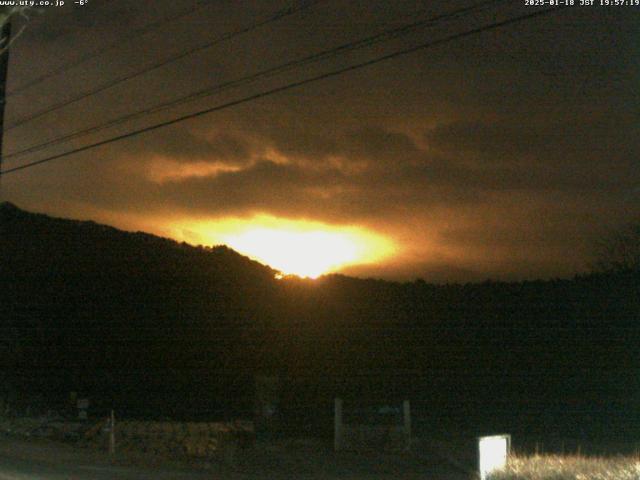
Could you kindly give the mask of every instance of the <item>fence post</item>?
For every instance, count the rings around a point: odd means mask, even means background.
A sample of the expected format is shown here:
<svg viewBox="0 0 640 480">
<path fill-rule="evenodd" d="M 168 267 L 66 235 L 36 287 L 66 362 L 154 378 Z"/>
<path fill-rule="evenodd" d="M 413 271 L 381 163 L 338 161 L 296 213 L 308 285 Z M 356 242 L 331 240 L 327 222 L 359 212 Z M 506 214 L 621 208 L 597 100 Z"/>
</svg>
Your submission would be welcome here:
<svg viewBox="0 0 640 480">
<path fill-rule="evenodd" d="M 408 452 L 411 448 L 412 428 L 411 419 L 410 400 L 403 400 L 403 410 L 404 428 L 405 444 L 405 448 Z"/>
<path fill-rule="evenodd" d="M 334 423 L 334 450 L 339 451 L 342 446 L 343 427 L 342 420 L 342 411 L 343 403 L 341 398 L 335 398 Z"/>
<path fill-rule="evenodd" d="M 114 410 L 111 410 L 110 420 L 109 437 L 109 451 L 110 455 L 115 455 L 116 446 L 115 439 L 115 417 Z"/>
</svg>

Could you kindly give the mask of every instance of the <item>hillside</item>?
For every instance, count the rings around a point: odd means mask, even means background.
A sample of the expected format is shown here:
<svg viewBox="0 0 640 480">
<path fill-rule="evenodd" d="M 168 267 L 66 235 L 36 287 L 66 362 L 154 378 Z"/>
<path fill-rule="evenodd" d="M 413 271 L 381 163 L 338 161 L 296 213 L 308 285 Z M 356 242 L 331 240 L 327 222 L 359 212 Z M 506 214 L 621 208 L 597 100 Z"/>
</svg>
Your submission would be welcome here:
<svg viewBox="0 0 640 480">
<path fill-rule="evenodd" d="M 59 219 L 25 212 L 10 204 L 0 206 L 0 255 L 3 367 L 8 367 L 12 382 L 30 391 L 99 391 L 101 395 L 124 394 L 141 386 L 160 392 L 183 385 L 191 375 L 200 376 L 199 369 L 229 370 L 233 376 L 245 371 L 254 363 L 253 352 L 239 346 L 248 324 L 257 327 L 256 315 L 266 315 L 273 302 L 274 271 L 225 247 L 199 248 L 143 233 L 130 233 L 94 223 Z"/>
<path fill-rule="evenodd" d="M 200 416 L 251 410 L 254 374 L 277 373 L 283 378 L 280 407 L 291 429 L 326 420 L 333 396 L 340 395 L 353 404 L 381 403 L 410 398 L 423 428 L 434 430 L 451 428 L 479 433 L 498 430 L 537 432 L 555 431 L 565 435 L 640 435 L 639 399 L 640 279 L 638 272 L 586 275 L 564 280 L 434 286 L 424 282 L 400 283 L 332 275 L 314 281 L 297 279 L 274 280 L 274 271 L 224 247 L 198 248 L 142 233 L 129 233 L 89 222 L 62 220 L 25 212 L 5 203 L 0 208 L 0 254 L 3 381 L 26 398 L 36 392 L 51 399 L 77 389 L 104 405 L 115 405 L 129 414 L 154 412 L 165 415 Z"/>
</svg>

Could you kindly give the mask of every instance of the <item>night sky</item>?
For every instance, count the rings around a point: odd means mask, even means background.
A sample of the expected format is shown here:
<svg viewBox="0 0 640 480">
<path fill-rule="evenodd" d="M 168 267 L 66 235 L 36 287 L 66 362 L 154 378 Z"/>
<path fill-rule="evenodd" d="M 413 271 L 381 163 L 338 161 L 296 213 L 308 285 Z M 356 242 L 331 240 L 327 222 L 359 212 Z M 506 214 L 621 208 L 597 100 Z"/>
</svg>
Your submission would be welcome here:
<svg viewBox="0 0 640 480">
<path fill-rule="evenodd" d="M 143 230 L 195 244 L 224 244 L 269 263 L 268 252 L 261 256 L 250 248 L 279 244 L 286 256 L 317 257 L 343 252 L 325 271 L 403 280 L 420 277 L 433 282 L 564 277 L 588 270 L 596 239 L 639 217 L 640 192 L 640 6 L 577 6 L 451 41 L 73 155 L 2 176 L 2 198 L 23 208 L 69 218 L 90 219 L 128 230 Z M 8 92 L 44 75 L 47 80 L 8 96 L 4 156 L 192 93 L 389 30 L 479 3 L 463 1 L 320 1 L 303 3 L 275 1 L 175 1 L 91 0 L 83 6 L 48 7 L 15 20 L 14 31 L 25 29 L 11 46 Z M 4 170 L 157 123 L 449 36 L 540 10 L 521 1 L 486 2 L 487 8 L 434 22 L 399 36 L 216 93 L 23 156 L 4 160 Z M 15 127 L 22 119 L 226 35 L 233 37 Z M 301 11 L 265 21 L 292 4 Z M 48 74 L 74 62 L 79 64 L 56 75 Z M 141 35 L 138 30 L 156 22 L 158 26 Z M 76 61 L 102 49 L 82 63 Z M 274 265 L 286 272 L 296 268 Z"/>
</svg>

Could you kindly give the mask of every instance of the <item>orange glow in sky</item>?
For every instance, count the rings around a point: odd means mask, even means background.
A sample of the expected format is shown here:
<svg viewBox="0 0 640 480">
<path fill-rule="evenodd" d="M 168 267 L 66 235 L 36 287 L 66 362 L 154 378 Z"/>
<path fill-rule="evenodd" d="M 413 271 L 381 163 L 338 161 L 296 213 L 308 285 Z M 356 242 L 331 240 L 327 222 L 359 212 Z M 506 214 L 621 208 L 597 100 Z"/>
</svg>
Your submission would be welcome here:
<svg viewBox="0 0 640 480">
<path fill-rule="evenodd" d="M 360 227 L 342 227 L 311 221 L 288 220 L 265 215 L 260 215 L 249 219 L 223 219 L 215 221 L 197 222 L 179 227 L 183 232 L 188 231 L 190 237 L 196 236 L 204 244 L 225 244 L 242 254 L 268 265 L 286 275 L 296 275 L 301 277 L 316 278 L 324 274 L 338 271 L 343 267 L 361 264 L 375 263 L 392 255 L 395 250 L 393 243 L 384 237 Z"/>
</svg>

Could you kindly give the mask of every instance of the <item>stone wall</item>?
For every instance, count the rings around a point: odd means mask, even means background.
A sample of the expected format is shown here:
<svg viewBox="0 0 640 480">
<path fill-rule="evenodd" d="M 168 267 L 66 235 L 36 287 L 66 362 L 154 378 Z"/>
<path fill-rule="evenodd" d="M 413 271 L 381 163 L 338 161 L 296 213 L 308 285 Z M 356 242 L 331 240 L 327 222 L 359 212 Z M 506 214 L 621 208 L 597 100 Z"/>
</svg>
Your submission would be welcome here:
<svg viewBox="0 0 640 480">
<path fill-rule="evenodd" d="M 253 421 L 240 420 L 225 422 L 205 422 L 145 421 L 116 420 L 115 429 L 116 452 L 148 453 L 178 458 L 184 457 L 200 459 L 220 458 L 226 461 L 231 460 L 237 450 L 252 446 L 255 438 Z M 58 416 L 22 417 L 5 417 L 0 415 L 0 433 L 22 437 L 37 437 L 66 442 L 107 451 L 109 447 L 110 422 L 107 418 L 94 421 L 69 420 Z"/>
<path fill-rule="evenodd" d="M 217 422 L 182 422 L 164 421 L 166 422 L 116 420 L 115 429 L 116 451 L 132 451 L 172 457 L 209 458 L 221 458 L 225 460 L 231 459 L 237 449 L 249 447 L 253 442 L 254 434 L 253 422 L 247 421 Z M 86 432 L 84 441 L 97 447 L 107 448 L 109 440 L 109 421 L 105 420 Z"/>
</svg>

